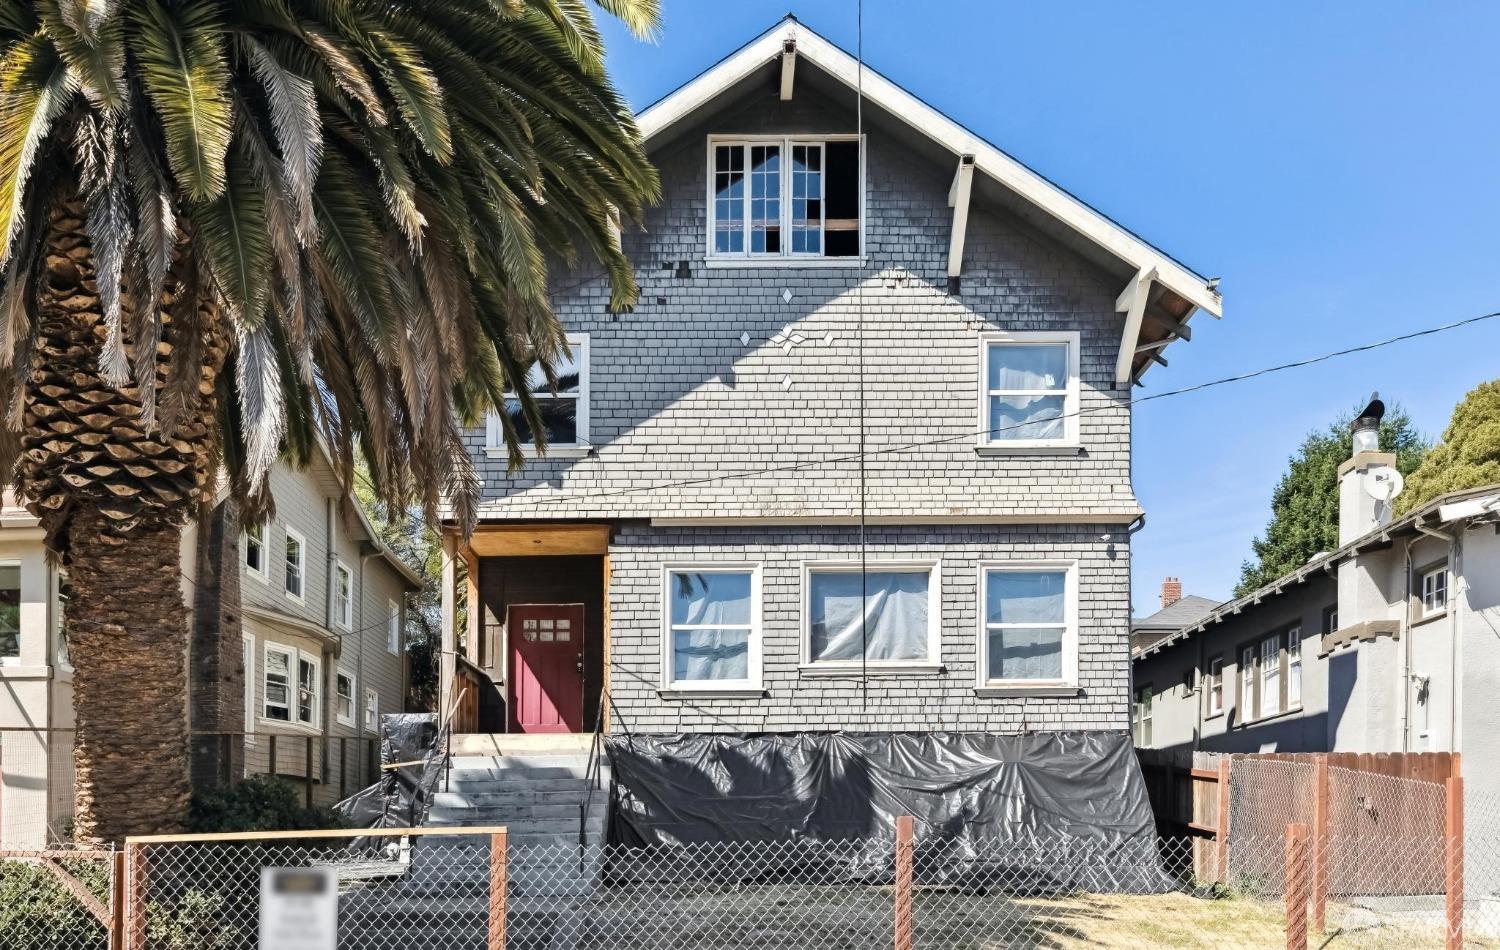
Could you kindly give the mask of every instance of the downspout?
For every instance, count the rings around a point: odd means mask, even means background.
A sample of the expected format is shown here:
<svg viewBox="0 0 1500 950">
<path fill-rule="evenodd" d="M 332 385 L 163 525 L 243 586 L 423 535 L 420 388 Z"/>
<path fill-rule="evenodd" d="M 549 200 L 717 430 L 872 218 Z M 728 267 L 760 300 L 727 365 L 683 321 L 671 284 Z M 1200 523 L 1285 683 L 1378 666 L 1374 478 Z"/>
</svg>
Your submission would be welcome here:
<svg viewBox="0 0 1500 950">
<path fill-rule="evenodd" d="M 1410 678 L 1412 663 L 1412 601 L 1414 570 L 1411 551 L 1411 543 L 1409 539 L 1404 546 L 1404 578 L 1403 615 L 1401 628 L 1403 665 L 1400 685 L 1402 700 L 1402 752 L 1410 751 L 1409 733 L 1410 729 L 1410 705 L 1411 689 Z"/>
<path fill-rule="evenodd" d="M 335 548 L 334 510 L 335 500 L 330 496 L 325 498 L 325 605 L 324 628 L 334 636 L 338 651 L 322 664 L 321 674 L 324 680 L 321 691 L 323 748 L 325 764 L 328 746 L 332 733 L 332 725 L 336 715 L 335 699 L 338 661 L 343 645 L 342 635 L 337 632 L 334 625 L 335 575 L 337 556 Z M 335 684 L 335 690 L 326 689 L 329 684 Z"/>
<path fill-rule="evenodd" d="M 363 670 L 363 660 L 364 648 L 368 633 L 365 622 L 365 571 L 367 562 L 370 556 L 362 550 L 359 565 L 359 595 L 357 599 L 356 620 L 356 627 L 361 633 L 355 638 L 356 656 L 356 680 L 352 687 L 354 694 L 351 701 L 355 708 L 356 735 L 362 739 L 365 734 L 365 722 L 363 692 L 366 687 Z"/>
<path fill-rule="evenodd" d="M 1457 752 L 1457 732 L 1459 629 L 1457 619 L 1459 609 L 1457 593 L 1461 593 L 1461 565 L 1462 549 L 1459 540 L 1461 532 L 1450 535 L 1427 526 L 1417 520 L 1413 526 L 1423 534 L 1448 543 L 1448 559 L 1449 583 L 1455 596 L 1450 596 L 1448 606 L 1448 622 L 1450 638 L 1449 722 L 1449 752 Z M 1408 594 L 1408 612 L 1410 609 L 1410 594 Z M 1408 568 L 1410 572 L 1410 557 L 1408 552 Z M 1411 578 L 1409 573 L 1408 584 L 1410 588 Z M 1432 696 L 1429 689 L 1429 703 Z"/>
</svg>

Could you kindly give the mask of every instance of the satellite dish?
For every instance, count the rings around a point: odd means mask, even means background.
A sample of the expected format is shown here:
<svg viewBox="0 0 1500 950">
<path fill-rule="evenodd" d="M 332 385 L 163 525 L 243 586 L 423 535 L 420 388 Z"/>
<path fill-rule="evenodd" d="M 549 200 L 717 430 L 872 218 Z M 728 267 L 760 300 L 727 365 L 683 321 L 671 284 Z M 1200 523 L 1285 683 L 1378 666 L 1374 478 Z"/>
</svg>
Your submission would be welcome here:
<svg viewBox="0 0 1500 950">
<path fill-rule="evenodd" d="M 1401 474 L 1394 469 L 1383 469 L 1369 472 L 1362 478 L 1362 485 L 1367 494 L 1378 501 L 1388 503 L 1401 493 L 1404 487 L 1404 480 Z"/>
</svg>

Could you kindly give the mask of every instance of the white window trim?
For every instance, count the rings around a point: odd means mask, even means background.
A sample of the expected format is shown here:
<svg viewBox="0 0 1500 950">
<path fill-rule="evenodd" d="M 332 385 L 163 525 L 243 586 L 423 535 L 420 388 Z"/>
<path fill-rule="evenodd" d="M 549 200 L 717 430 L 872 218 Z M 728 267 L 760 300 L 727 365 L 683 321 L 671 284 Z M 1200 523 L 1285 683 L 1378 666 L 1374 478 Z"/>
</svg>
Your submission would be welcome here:
<svg viewBox="0 0 1500 950">
<path fill-rule="evenodd" d="M 340 559 L 335 559 L 334 588 L 335 624 L 343 630 L 348 631 L 352 630 L 355 596 L 355 583 L 354 574 L 349 565 Z M 341 571 L 348 579 L 348 599 L 342 605 L 339 601 L 339 576 Z"/>
<path fill-rule="evenodd" d="M 283 643 L 267 640 L 262 647 L 263 666 L 260 678 L 260 684 L 263 697 L 257 707 L 257 715 L 261 724 L 302 732 L 320 732 L 322 723 L 323 684 L 321 679 L 323 668 L 321 656 Z M 265 716 L 265 678 L 268 674 L 269 666 L 264 660 L 272 651 L 288 654 L 291 659 L 289 669 L 288 720 L 279 720 Z M 300 684 L 299 660 L 306 660 L 314 666 L 315 672 L 316 695 L 313 705 L 313 723 L 306 723 L 297 718 Z"/>
<path fill-rule="evenodd" d="M 269 522 L 261 522 L 258 526 L 261 532 L 260 542 L 261 548 L 261 568 L 257 569 L 249 566 L 248 561 L 248 529 L 252 525 L 247 525 L 241 531 L 240 559 L 246 574 L 263 584 L 269 584 L 269 566 L 271 534 Z"/>
<path fill-rule="evenodd" d="M 277 727 L 296 726 L 295 704 L 297 685 L 297 659 L 299 652 L 296 648 L 268 640 L 262 644 L 262 664 L 259 680 L 261 698 L 257 706 L 257 715 L 260 721 Z M 287 691 L 287 701 L 283 708 L 287 710 L 288 719 L 283 720 L 268 716 L 266 710 L 270 704 L 267 682 L 269 675 L 269 656 L 273 653 L 279 653 L 288 656 Z"/>
<path fill-rule="evenodd" d="M 388 653 L 399 656 L 401 652 L 403 628 L 401 605 L 396 600 L 388 599 L 387 604 L 386 627 L 387 638 L 386 647 Z M 394 619 L 394 629 L 391 628 Z"/>
<path fill-rule="evenodd" d="M 1238 713 L 1239 725 L 1245 725 L 1259 718 L 1256 683 L 1256 671 L 1258 652 L 1258 646 L 1254 644 L 1246 644 L 1239 648 L 1238 666 L 1239 694 L 1237 700 L 1239 706 Z"/>
<path fill-rule="evenodd" d="M 363 704 L 360 708 L 360 714 L 364 730 L 378 733 L 379 727 L 380 704 L 378 691 L 369 687 L 365 687 L 362 694 Z M 373 723 L 369 720 L 372 708 L 375 714 Z M 372 705 L 371 699 L 375 700 Z"/>
<path fill-rule="evenodd" d="M 590 374 L 591 350 L 589 333 L 567 333 L 566 339 L 579 373 L 579 389 L 576 395 L 554 395 L 548 390 L 536 393 L 542 399 L 572 399 L 577 403 L 576 424 L 576 443 L 548 444 L 544 453 L 539 452 L 534 444 L 528 443 L 520 447 L 523 455 L 528 457 L 563 458 L 578 458 L 587 456 L 593 447 L 590 441 Z M 492 410 L 486 416 L 486 458 L 507 458 L 508 454 L 498 413 Z"/>
<path fill-rule="evenodd" d="M 257 702 L 259 692 L 257 688 L 257 676 L 255 661 L 257 654 L 255 637 L 250 634 L 242 634 L 242 660 L 245 664 L 243 696 L 244 705 L 243 716 L 243 728 L 246 734 L 245 741 L 247 745 L 252 746 L 256 744 L 254 735 L 256 723 L 263 710 L 258 711 Z"/>
<path fill-rule="evenodd" d="M 305 604 L 308 584 L 308 548 L 305 536 L 289 525 L 284 526 L 286 537 L 281 548 L 281 562 L 283 592 L 287 598 L 301 604 Z M 300 554 L 299 574 L 300 584 L 300 592 L 294 593 L 286 587 L 286 569 L 288 562 L 286 546 L 288 541 L 297 541 Z"/>
<path fill-rule="evenodd" d="M 1296 625 L 1285 631 L 1283 649 L 1286 656 L 1285 682 L 1283 689 L 1286 696 L 1287 712 L 1301 709 L 1303 700 L 1302 693 L 1305 684 L 1302 679 L 1305 673 L 1302 636 L 1300 625 Z M 1297 695 L 1292 696 L 1293 672 L 1296 671 Z"/>
<path fill-rule="evenodd" d="M 1004 454 L 1012 452 L 1072 451 L 1081 447 L 1079 429 L 1081 333 L 1077 331 L 1021 331 L 987 330 L 978 334 L 978 354 L 976 450 L 983 454 Z M 1057 439 L 1014 439 L 993 438 L 989 430 L 989 364 L 991 344 L 1066 344 L 1068 348 L 1068 377 L 1063 406 L 1064 436 Z"/>
<path fill-rule="evenodd" d="M 335 721 L 340 725 L 353 728 L 357 711 L 355 702 L 359 695 L 358 684 L 353 673 L 343 666 L 338 666 L 334 680 L 335 692 L 334 703 Z M 346 678 L 350 685 L 350 714 L 346 717 L 339 710 L 340 695 L 338 691 L 338 677 Z"/>
<path fill-rule="evenodd" d="M 927 571 L 929 575 L 928 598 L 927 660 L 884 660 L 876 661 L 814 660 L 811 655 L 811 580 L 814 573 L 857 573 L 862 569 L 859 560 L 814 560 L 802 562 L 800 653 L 800 673 L 805 676 L 829 675 L 844 676 L 865 672 L 871 675 L 893 675 L 940 672 L 943 668 L 941 649 L 942 603 L 941 561 L 936 559 L 867 561 L 863 566 L 867 573 L 887 571 Z"/>
<path fill-rule="evenodd" d="M 1424 621 L 1446 615 L 1451 598 L 1451 588 L 1452 580 L 1448 564 L 1445 563 L 1423 572 L 1420 579 L 1419 592 L 1420 620 Z M 1428 608 L 1428 582 L 1440 574 L 1445 575 L 1443 589 L 1443 605 L 1439 607 Z"/>
<path fill-rule="evenodd" d="M 1262 719 L 1280 715 L 1288 710 L 1283 708 L 1282 697 L 1285 685 L 1282 681 L 1281 657 L 1284 651 L 1285 637 L 1281 632 L 1259 639 L 1256 646 L 1259 671 L 1259 695 L 1260 699 L 1258 712 Z M 1271 658 L 1276 662 L 1268 664 L 1266 652 L 1267 644 L 1271 644 L 1273 648 Z M 1269 695 L 1274 702 L 1276 708 L 1268 709 L 1267 699 Z M 1273 691 L 1268 688 L 1274 675 L 1277 688 Z"/>
<path fill-rule="evenodd" d="M 1079 615 L 1078 610 L 1078 565 L 1076 560 L 1026 560 L 1018 561 L 992 560 L 980 562 L 977 569 L 976 604 L 977 630 L 976 653 L 976 685 L 977 689 L 1040 690 L 1063 688 L 1074 689 L 1078 686 Z M 1028 679 L 988 680 L 989 623 L 986 615 L 988 575 L 1000 571 L 1023 571 L 1054 572 L 1059 570 L 1065 571 L 1065 597 L 1062 678 L 1053 680 L 1032 680 Z"/>
<path fill-rule="evenodd" d="M 1207 702 L 1209 716 L 1217 716 L 1224 712 L 1225 704 L 1224 659 L 1222 655 L 1211 658 L 1208 663 Z M 1215 695 L 1215 684 L 1217 684 L 1217 695 Z"/>
<path fill-rule="evenodd" d="M 867 142 L 865 137 L 852 133 L 776 135 L 771 134 L 753 135 L 709 134 L 706 139 L 705 158 L 707 168 L 704 247 L 706 267 L 863 267 L 867 250 L 868 194 L 866 168 Z M 789 173 L 791 145 L 823 144 L 842 141 L 859 142 L 859 255 L 848 257 L 829 257 L 824 254 L 793 254 L 790 250 L 790 226 L 791 177 Z M 746 146 L 755 144 L 779 144 L 782 148 L 781 201 L 783 250 L 777 254 L 751 253 L 749 240 L 750 214 L 748 203 L 750 198 L 748 157 L 746 170 L 745 252 L 716 252 L 714 239 L 715 181 L 715 147 L 720 146 Z M 824 182 L 824 199 L 826 203 L 826 176 Z M 826 231 L 822 243 L 826 252 Z"/>
<path fill-rule="evenodd" d="M 661 581 L 661 623 L 660 678 L 662 691 L 674 694 L 752 694 L 758 696 L 763 689 L 763 638 L 760 564 L 749 562 L 738 563 L 726 562 L 699 563 L 695 562 L 671 562 L 662 564 Z M 671 615 L 672 594 L 671 581 L 673 573 L 749 573 L 751 580 L 750 628 L 747 664 L 748 679 L 740 680 L 699 680 L 676 682 L 673 678 L 673 627 Z"/>
<path fill-rule="evenodd" d="M 26 571 L 20 558 L 0 558 L 0 567 L 15 567 L 18 572 L 18 588 L 19 608 L 17 616 L 17 655 L 0 657 L 0 666 L 11 667 L 20 667 L 25 656 L 27 635 L 25 617 L 28 612 L 25 596 L 24 580 L 20 575 Z M 44 664 L 48 661 L 44 659 Z"/>
</svg>

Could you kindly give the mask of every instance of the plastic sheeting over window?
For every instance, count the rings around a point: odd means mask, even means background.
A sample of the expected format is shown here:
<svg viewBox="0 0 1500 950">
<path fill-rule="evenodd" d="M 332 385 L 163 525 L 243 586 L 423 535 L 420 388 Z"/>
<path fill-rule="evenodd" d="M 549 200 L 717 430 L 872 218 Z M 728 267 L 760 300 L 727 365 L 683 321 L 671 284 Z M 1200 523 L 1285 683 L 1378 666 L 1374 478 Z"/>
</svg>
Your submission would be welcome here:
<svg viewBox="0 0 1500 950">
<path fill-rule="evenodd" d="M 860 662 L 862 651 L 868 661 L 935 661 L 929 654 L 930 569 L 867 571 L 862 585 L 858 570 L 812 570 L 809 575 L 810 658 L 815 662 Z"/>
<path fill-rule="evenodd" d="M 986 591 L 987 679 L 991 681 L 1057 681 L 1063 678 L 1064 639 L 1068 636 L 1066 606 L 1068 573 L 1064 570 L 1016 570 L 994 569 L 986 572 Z"/>
<path fill-rule="evenodd" d="M 753 634 L 752 575 L 750 571 L 704 571 L 683 570 L 669 573 L 670 623 L 672 679 L 674 683 L 697 681 L 713 682 L 750 680 L 750 639 Z"/>
</svg>

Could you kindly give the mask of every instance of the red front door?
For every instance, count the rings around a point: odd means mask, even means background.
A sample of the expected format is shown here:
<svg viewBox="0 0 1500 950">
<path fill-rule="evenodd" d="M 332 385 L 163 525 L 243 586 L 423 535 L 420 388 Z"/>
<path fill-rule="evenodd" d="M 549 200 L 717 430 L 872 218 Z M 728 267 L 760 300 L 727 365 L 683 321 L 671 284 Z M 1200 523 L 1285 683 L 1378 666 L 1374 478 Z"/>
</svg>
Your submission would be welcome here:
<svg viewBox="0 0 1500 950">
<path fill-rule="evenodd" d="M 510 694 L 510 731 L 526 733 L 582 733 L 583 706 L 584 610 L 583 605 L 518 605 L 508 608 L 506 628 L 509 644 Z"/>
</svg>

